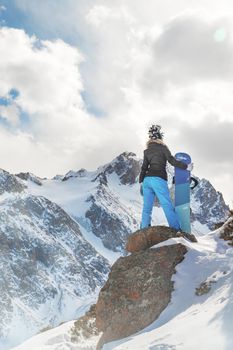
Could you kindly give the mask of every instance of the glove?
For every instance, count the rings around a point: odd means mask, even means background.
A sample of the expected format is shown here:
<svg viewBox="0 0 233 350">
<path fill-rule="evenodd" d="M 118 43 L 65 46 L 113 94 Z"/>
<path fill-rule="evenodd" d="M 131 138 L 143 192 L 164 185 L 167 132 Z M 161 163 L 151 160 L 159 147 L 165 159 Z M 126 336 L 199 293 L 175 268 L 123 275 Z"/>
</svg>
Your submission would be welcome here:
<svg viewBox="0 0 233 350">
<path fill-rule="evenodd" d="M 199 183 L 197 179 L 193 177 L 191 177 L 190 180 L 190 189 L 193 190 Z"/>
<path fill-rule="evenodd" d="M 193 163 L 192 163 L 188 164 L 186 171 L 187 170 L 191 172 L 193 169 Z"/>
<path fill-rule="evenodd" d="M 140 193 L 142 197 L 143 195 L 143 187 L 144 186 L 140 185 Z"/>
</svg>

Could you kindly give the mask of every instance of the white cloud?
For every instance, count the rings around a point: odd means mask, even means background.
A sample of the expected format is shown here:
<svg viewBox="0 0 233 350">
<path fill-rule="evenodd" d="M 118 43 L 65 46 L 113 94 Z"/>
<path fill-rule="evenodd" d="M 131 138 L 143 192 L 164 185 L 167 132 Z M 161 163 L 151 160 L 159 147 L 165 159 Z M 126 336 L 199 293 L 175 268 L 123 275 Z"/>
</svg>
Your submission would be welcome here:
<svg viewBox="0 0 233 350">
<path fill-rule="evenodd" d="M 106 20 L 109 18 L 111 18 L 113 19 L 118 17 L 117 13 L 116 13 L 108 7 L 100 5 L 98 6 L 94 6 L 89 12 L 86 17 L 88 22 L 98 27 L 100 25 Z"/>
<path fill-rule="evenodd" d="M 19 116 L 20 112 L 18 106 L 15 104 L 11 104 L 13 105 L 5 106 L 0 106 L 0 116 L 8 122 L 13 126 L 17 127 L 17 126 L 19 122 Z"/>
<path fill-rule="evenodd" d="M 162 34 L 153 42 L 153 60 L 145 75 L 146 85 L 153 86 L 159 90 L 166 88 L 168 84 L 172 83 L 181 85 L 188 84 L 192 84 L 199 81 L 218 80 L 232 81 L 233 65 L 233 52 L 232 31 L 226 19 L 217 20 L 209 22 L 200 18 L 195 15 L 183 15 L 171 20 L 163 29 Z"/>
<path fill-rule="evenodd" d="M 83 59 L 77 49 L 71 47 L 60 40 L 54 42 L 46 41 L 40 42 L 34 37 L 30 37 L 21 30 L 5 28 L 2 28 L 0 34 L 0 43 L 2 53 L 0 59 L 1 76 L 3 83 L 0 88 L 1 95 L 6 95 L 13 86 L 20 91 L 17 101 L 20 106 L 29 113 L 47 112 L 51 110 L 57 109 L 61 110 L 67 108 L 67 101 L 69 101 L 69 105 L 76 104 L 81 105 L 80 92 L 82 88 L 81 78 L 79 73 L 78 66 Z"/>
</svg>

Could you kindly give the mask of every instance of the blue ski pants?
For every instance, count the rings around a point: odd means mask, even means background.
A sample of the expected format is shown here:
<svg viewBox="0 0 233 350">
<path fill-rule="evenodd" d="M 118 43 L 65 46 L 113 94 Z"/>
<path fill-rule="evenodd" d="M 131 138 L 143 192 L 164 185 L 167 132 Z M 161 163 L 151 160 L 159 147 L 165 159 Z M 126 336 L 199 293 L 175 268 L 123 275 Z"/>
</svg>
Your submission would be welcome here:
<svg viewBox="0 0 233 350">
<path fill-rule="evenodd" d="M 151 176 L 150 178 L 149 176 L 144 178 L 143 183 L 143 207 L 141 223 L 140 228 L 145 228 L 151 225 L 151 218 L 152 212 L 155 196 L 157 197 L 162 208 L 168 221 L 169 227 L 174 228 L 178 230 L 180 229 L 180 225 L 178 219 L 178 217 L 176 213 L 170 197 L 169 189 L 168 188 L 167 181 L 159 177 Z"/>
</svg>

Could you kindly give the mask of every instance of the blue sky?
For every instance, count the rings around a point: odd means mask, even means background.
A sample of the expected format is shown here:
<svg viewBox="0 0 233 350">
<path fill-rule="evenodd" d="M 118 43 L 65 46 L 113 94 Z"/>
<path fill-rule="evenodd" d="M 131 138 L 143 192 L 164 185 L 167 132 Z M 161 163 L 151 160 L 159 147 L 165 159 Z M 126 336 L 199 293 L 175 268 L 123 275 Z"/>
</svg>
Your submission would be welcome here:
<svg viewBox="0 0 233 350">
<path fill-rule="evenodd" d="M 147 138 L 147 130 L 151 123 L 162 124 L 165 140 L 172 152 L 185 151 L 192 155 L 195 165 L 195 174 L 209 179 L 231 201 L 233 189 L 232 180 L 233 165 L 231 161 L 233 122 L 232 92 L 233 84 L 233 40 L 232 15 L 233 5 L 227 0 L 215 3 L 211 0 L 178 0 L 147 0 L 147 7 L 143 0 L 0 0 L 0 48 L 1 52 L 0 67 L 1 73 L 0 100 L 0 157 L 3 168 L 15 172 L 28 170 L 44 177 L 84 167 L 92 169 L 109 161 L 123 151 L 133 151 L 141 157 Z M 216 141 L 218 137 L 225 142 Z M 17 150 L 18 157 L 13 157 Z"/>
<path fill-rule="evenodd" d="M 72 38 L 72 35 L 66 35 L 62 29 L 58 30 L 58 28 L 54 29 L 53 26 L 48 25 L 44 26 L 43 21 L 35 21 L 33 16 L 31 16 L 24 10 L 18 6 L 15 0 L 0 0 L 0 6 L 6 7 L 1 12 L 1 21 L 2 25 L 4 25 L 25 30 L 30 36 L 34 34 L 40 39 L 54 39 L 61 38 L 68 42 L 72 44 L 77 43 L 77 38 Z M 37 6 L 41 6 L 39 1 Z"/>
</svg>

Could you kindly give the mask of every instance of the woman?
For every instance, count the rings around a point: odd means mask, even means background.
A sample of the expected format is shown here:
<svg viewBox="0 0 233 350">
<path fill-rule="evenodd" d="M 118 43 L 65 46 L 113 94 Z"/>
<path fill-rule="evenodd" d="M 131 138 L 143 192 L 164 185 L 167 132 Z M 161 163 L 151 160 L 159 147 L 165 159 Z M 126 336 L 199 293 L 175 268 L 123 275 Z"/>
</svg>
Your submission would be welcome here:
<svg viewBox="0 0 233 350">
<path fill-rule="evenodd" d="M 151 217 L 155 195 L 158 199 L 160 204 L 163 209 L 169 225 L 173 229 L 180 230 L 180 226 L 178 218 L 171 200 L 167 182 L 167 178 L 166 165 L 167 161 L 173 166 L 192 171 L 193 164 L 188 165 L 175 159 L 168 148 L 163 142 L 163 133 L 161 133 L 161 127 L 153 124 L 149 130 L 149 140 L 147 143 L 147 148 L 144 152 L 144 157 L 140 175 L 139 178 L 139 183 L 143 183 L 141 190 L 143 197 L 143 207 L 141 223 L 141 228 L 145 228 L 151 225 Z"/>
</svg>

